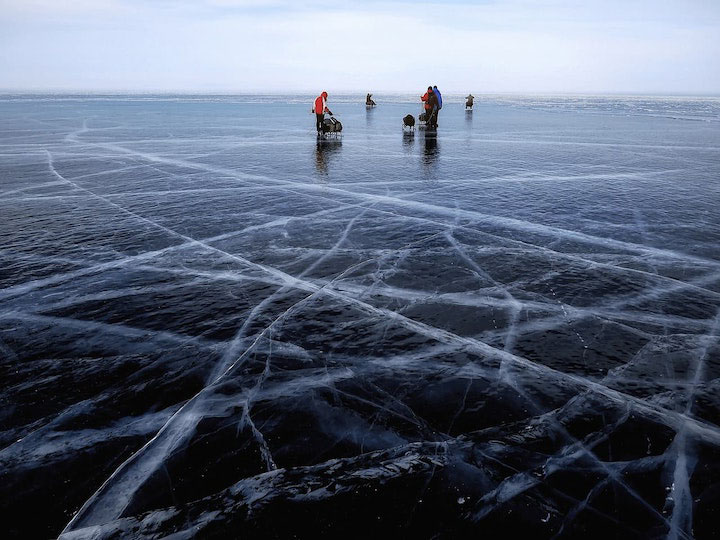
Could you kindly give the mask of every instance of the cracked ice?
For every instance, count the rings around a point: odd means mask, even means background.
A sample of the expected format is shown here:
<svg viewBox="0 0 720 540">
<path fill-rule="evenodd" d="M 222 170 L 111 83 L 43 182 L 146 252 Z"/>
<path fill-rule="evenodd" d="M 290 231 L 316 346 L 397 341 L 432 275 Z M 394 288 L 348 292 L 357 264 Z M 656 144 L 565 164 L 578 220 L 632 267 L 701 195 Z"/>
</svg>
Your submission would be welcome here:
<svg viewBox="0 0 720 540">
<path fill-rule="evenodd" d="M 258 99 L 2 98 L 0 130 L 0 355 L 3 377 L 0 470 L 4 524 L 11 537 L 103 538 L 214 535 L 231 538 L 352 538 L 372 533 L 424 538 L 460 538 L 515 533 L 537 538 L 711 538 L 719 532 L 714 512 L 720 500 L 720 100 L 601 100 L 495 98 L 467 113 L 449 95 L 437 135 L 400 133 L 399 119 L 417 106 L 397 97 L 370 111 L 348 98 L 333 107 L 346 125 L 343 140 L 316 141 L 305 104 L 279 97 Z"/>
</svg>

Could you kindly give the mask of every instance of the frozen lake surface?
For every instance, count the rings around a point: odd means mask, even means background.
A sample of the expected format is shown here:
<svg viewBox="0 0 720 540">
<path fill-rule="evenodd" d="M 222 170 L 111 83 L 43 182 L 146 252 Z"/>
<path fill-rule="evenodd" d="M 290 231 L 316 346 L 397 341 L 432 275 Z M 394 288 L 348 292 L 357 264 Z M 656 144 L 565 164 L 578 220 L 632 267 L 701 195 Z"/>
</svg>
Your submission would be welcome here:
<svg viewBox="0 0 720 540">
<path fill-rule="evenodd" d="M 330 96 L 329 106 L 346 127 L 341 141 L 316 141 L 311 97 L 1 97 L 0 102 L 0 500 L 3 528 L 12 538 L 134 538 L 138 537 L 299 538 L 549 538 L 715 538 L 720 525 L 720 99 L 478 97 L 474 112 L 465 112 L 460 97 L 447 96 L 436 137 L 401 131 L 401 118 L 420 109 L 409 97 L 375 95 L 379 107 L 366 111 L 361 96 Z"/>
</svg>

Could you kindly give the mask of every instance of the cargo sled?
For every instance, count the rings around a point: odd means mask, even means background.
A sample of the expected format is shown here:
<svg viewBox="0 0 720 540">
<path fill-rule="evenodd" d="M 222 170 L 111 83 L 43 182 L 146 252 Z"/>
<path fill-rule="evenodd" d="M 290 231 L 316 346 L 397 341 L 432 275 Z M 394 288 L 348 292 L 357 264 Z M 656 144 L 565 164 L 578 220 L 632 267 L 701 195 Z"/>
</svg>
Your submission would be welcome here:
<svg viewBox="0 0 720 540">
<path fill-rule="evenodd" d="M 408 128 L 409 128 L 409 130 L 413 131 L 416 123 L 415 119 L 412 115 L 408 114 L 403 119 L 403 129 Z"/>
<path fill-rule="evenodd" d="M 330 137 L 340 137 L 343 128 L 342 123 L 333 116 L 330 117 L 323 120 L 322 131 L 317 134 L 325 138 Z"/>
<path fill-rule="evenodd" d="M 430 116 L 427 111 L 423 110 L 423 111 L 418 117 L 418 125 L 419 129 L 434 129 L 434 126 L 430 125 L 428 125 L 429 116 Z"/>
<path fill-rule="evenodd" d="M 428 117 L 427 112 L 424 110 L 419 114 L 418 119 L 418 128 L 421 129 L 425 129 L 427 125 L 427 121 Z"/>
</svg>

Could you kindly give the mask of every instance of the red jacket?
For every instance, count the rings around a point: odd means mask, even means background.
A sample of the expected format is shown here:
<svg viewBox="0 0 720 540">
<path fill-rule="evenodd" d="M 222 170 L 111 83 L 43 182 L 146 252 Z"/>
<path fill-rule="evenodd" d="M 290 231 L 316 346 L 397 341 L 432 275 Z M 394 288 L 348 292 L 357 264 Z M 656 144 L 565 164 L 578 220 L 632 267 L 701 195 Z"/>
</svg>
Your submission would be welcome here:
<svg viewBox="0 0 720 540">
<path fill-rule="evenodd" d="M 326 105 L 327 92 L 323 92 L 322 94 L 315 99 L 314 105 L 313 109 L 316 114 L 322 114 L 326 112 L 330 112 Z"/>
<path fill-rule="evenodd" d="M 430 106 L 428 102 L 429 94 L 429 92 L 427 92 L 421 97 L 421 101 L 425 102 L 424 106 L 425 110 L 429 110 L 430 108 Z"/>
</svg>

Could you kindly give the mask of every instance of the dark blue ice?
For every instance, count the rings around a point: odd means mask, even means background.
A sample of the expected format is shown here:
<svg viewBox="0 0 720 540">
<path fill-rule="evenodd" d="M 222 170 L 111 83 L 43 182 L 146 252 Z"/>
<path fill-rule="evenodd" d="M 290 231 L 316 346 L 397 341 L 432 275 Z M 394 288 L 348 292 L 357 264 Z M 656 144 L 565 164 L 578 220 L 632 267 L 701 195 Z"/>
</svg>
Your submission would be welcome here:
<svg viewBox="0 0 720 540">
<path fill-rule="evenodd" d="M 362 96 L 331 96 L 328 104 L 345 127 L 339 140 L 317 140 L 308 96 L 2 96 L 0 104 L 0 508 L 5 533 L 14 538 L 216 537 L 221 538 L 467 538 L 523 535 L 529 538 L 710 538 L 719 533 L 720 471 L 720 99 L 478 96 L 473 112 L 464 111 L 462 96 L 446 96 L 437 132 L 402 132 L 401 117 L 421 112 L 417 97 L 374 95 L 379 106 L 367 111 Z"/>
</svg>

